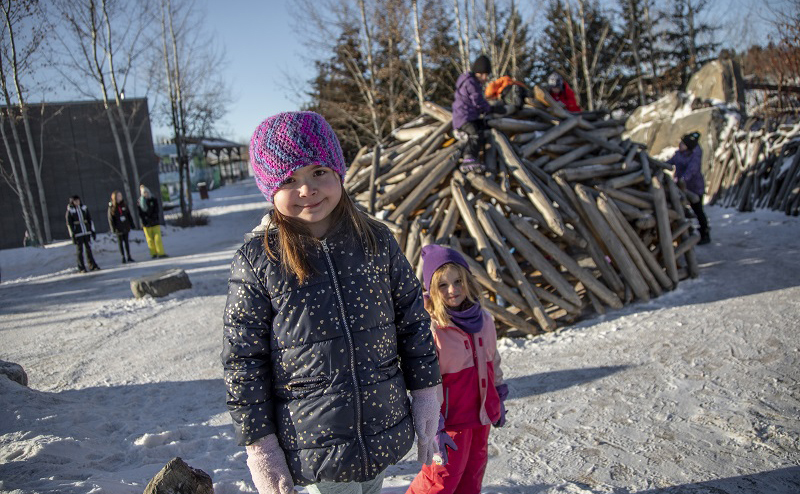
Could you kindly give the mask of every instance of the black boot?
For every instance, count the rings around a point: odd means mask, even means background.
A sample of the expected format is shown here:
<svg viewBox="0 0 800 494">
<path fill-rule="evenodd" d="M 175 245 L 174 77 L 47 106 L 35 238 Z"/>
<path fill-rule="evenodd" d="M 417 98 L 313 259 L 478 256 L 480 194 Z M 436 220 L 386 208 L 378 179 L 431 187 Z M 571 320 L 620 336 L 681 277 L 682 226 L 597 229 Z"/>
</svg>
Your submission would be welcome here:
<svg viewBox="0 0 800 494">
<path fill-rule="evenodd" d="M 701 228 L 700 232 L 701 236 L 701 238 L 699 242 L 698 243 L 699 245 L 703 245 L 707 244 L 711 242 L 709 231 L 711 229 L 707 228 Z"/>
<path fill-rule="evenodd" d="M 127 262 L 125 257 L 122 257 L 122 263 L 125 264 Z"/>
</svg>

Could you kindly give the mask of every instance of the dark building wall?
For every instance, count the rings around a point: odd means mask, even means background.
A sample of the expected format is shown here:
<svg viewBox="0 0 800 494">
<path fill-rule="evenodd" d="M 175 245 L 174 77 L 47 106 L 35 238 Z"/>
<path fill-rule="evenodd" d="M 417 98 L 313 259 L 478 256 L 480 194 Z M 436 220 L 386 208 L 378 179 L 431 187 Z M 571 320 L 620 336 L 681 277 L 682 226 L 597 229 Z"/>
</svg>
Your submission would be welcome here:
<svg viewBox="0 0 800 494">
<path fill-rule="evenodd" d="M 120 162 L 111 128 L 101 101 L 46 104 L 42 114 L 41 106 L 31 107 L 29 116 L 36 149 L 42 162 L 42 179 L 50 220 L 51 233 L 54 240 L 68 239 L 65 221 L 66 206 L 69 197 L 77 194 L 89 208 L 98 233 L 109 231 L 106 214 L 111 192 L 115 190 L 123 190 L 123 181 L 120 170 Z M 123 109 L 131 124 L 131 130 L 140 181 L 150 188 L 154 195 L 159 196 L 158 162 L 153 147 L 147 99 L 130 99 L 123 102 Z M 26 228 L 19 199 L 8 184 L 4 181 L 0 185 L 0 248 L 21 247 Z M 20 136 L 36 209 L 39 210 L 38 192 L 30 162 L 23 124 L 18 121 L 17 128 Z M 128 159 L 127 150 L 120 132 L 130 184 L 132 200 L 138 199 L 138 188 Z M 10 165 L 5 146 L 0 146 L 0 157 L 4 171 L 10 172 Z M 5 120 L 5 132 L 13 151 L 14 161 L 19 165 L 9 123 Z M 135 213 L 135 203 L 130 208 Z"/>
</svg>

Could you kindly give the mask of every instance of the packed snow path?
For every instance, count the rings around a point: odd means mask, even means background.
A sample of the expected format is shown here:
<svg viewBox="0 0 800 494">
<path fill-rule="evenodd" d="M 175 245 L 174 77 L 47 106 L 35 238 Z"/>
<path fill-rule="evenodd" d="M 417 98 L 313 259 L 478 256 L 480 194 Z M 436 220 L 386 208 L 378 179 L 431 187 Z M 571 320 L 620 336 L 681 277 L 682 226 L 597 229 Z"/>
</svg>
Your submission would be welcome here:
<svg viewBox="0 0 800 494">
<path fill-rule="evenodd" d="M 511 493 L 800 493 L 800 219 L 773 212 L 740 213 L 711 206 L 712 244 L 696 248 L 702 274 L 649 303 L 638 303 L 546 336 L 501 340 L 500 350 L 510 391 L 507 427 L 493 431 L 483 492 Z M 74 248 L 65 242 L 43 249 L 0 250 L 0 359 L 21 364 L 29 374 L 29 389 L 0 378 L 0 491 L 19 493 L 141 493 L 151 477 L 176 455 L 213 476 L 217 494 L 255 492 L 246 468 L 244 449 L 236 445 L 226 407 L 219 352 L 229 262 L 244 233 L 258 222 L 265 206 L 254 184 L 244 182 L 213 191 L 209 200 L 194 203 L 210 217 L 210 225 L 186 230 L 165 227 L 164 243 L 170 258 L 150 260 L 140 231 L 132 232 L 134 264 L 120 265 L 116 245 L 104 237 L 94 247 L 102 272 L 74 275 Z M 172 267 L 186 269 L 195 287 L 161 299 L 132 299 L 129 279 Z M 412 456 L 389 470 L 383 492 L 401 494 L 420 467 Z"/>
</svg>

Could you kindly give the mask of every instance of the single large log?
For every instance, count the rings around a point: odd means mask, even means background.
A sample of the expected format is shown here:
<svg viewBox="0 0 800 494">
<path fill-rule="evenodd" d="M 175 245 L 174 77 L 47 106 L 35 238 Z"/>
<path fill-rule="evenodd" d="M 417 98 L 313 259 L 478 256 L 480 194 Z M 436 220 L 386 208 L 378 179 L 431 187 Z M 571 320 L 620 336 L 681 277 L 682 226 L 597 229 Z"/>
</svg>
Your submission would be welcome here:
<svg viewBox="0 0 800 494">
<path fill-rule="evenodd" d="M 620 162 L 623 158 L 623 155 L 618 153 L 611 153 L 613 154 L 608 154 L 591 157 L 569 163 L 564 167 L 569 168 L 576 168 L 591 165 L 612 164 Z"/>
<path fill-rule="evenodd" d="M 453 179 L 450 184 L 454 201 L 467 228 L 472 238 L 476 241 L 477 247 L 485 265 L 490 278 L 496 281 L 501 282 L 499 262 L 486 234 L 479 224 L 478 219 L 473 208 L 469 203 L 461 185 Z"/>
<path fill-rule="evenodd" d="M 644 172 L 641 170 L 634 172 L 611 179 L 605 182 L 607 186 L 613 188 L 620 188 L 639 183 L 644 182 Z"/>
<path fill-rule="evenodd" d="M 417 127 L 402 129 L 398 129 L 393 132 L 392 135 L 396 140 L 401 141 L 410 141 L 422 137 L 427 136 L 430 132 L 434 131 L 436 127 L 432 125 L 428 125 L 426 126 Z"/>
<path fill-rule="evenodd" d="M 573 132 L 576 136 L 588 142 L 605 149 L 613 153 L 623 154 L 623 150 L 620 146 L 610 142 L 607 138 L 603 137 L 597 133 L 599 131 L 592 132 L 579 129 L 575 129 Z"/>
<path fill-rule="evenodd" d="M 371 214 L 375 214 L 376 208 L 376 193 L 377 185 L 376 181 L 380 168 L 380 145 L 375 145 L 373 153 L 373 159 L 370 178 L 369 197 L 369 211 Z"/>
<path fill-rule="evenodd" d="M 436 243 L 441 243 L 451 238 L 456 229 L 460 215 L 459 209 L 455 202 L 455 199 L 452 199 L 448 206 L 448 208 L 441 225 L 435 237 Z M 452 194 L 452 187 L 450 187 L 451 191 Z"/>
<path fill-rule="evenodd" d="M 521 151 L 521 155 L 526 158 L 530 157 L 535 152 L 544 145 L 549 143 L 568 132 L 576 126 L 578 125 L 578 118 L 571 117 L 547 131 L 540 137 L 522 146 Z"/>
<path fill-rule="evenodd" d="M 611 165 L 591 165 L 578 168 L 568 168 L 560 170 L 557 173 L 562 175 L 567 181 L 583 181 L 594 178 L 598 178 L 616 174 L 623 171 L 624 163 L 618 163 Z"/>
<path fill-rule="evenodd" d="M 520 218 L 512 218 L 513 225 L 538 247 L 549 255 L 580 281 L 585 287 L 593 292 L 603 301 L 608 305 L 616 309 L 622 308 L 623 304 L 619 297 L 599 281 L 588 271 L 580 266 L 577 262 L 543 234 L 537 230 L 534 226 Z"/>
<path fill-rule="evenodd" d="M 483 298 L 482 305 L 485 309 L 497 319 L 509 326 L 531 335 L 536 335 L 542 332 L 530 324 L 522 318 L 512 313 L 496 304 L 487 298 Z"/>
<path fill-rule="evenodd" d="M 672 235 L 670 227 L 670 222 L 665 194 L 661 183 L 658 176 L 653 176 L 650 182 L 650 190 L 653 194 L 659 241 L 660 242 L 663 261 L 668 275 L 676 286 L 679 281 L 675 256 L 672 244 Z"/>
<path fill-rule="evenodd" d="M 422 108 L 422 112 L 433 117 L 441 122 L 445 123 L 449 121 L 452 122 L 452 113 L 441 106 L 434 103 L 430 101 L 424 101 Z"/>
<path fill-rule="evenodd" d="M 565 227 L 560 215 L 552 205 L 543 191 L 538 187 L 534 181 L 529 175 L 525 166 L 516 154 L 505 136 L 494 129 L 492 132 L 494 139 L 498 146 L 505 162 L 513 176 L 526 188 L 525 192 L 531 201 L 544 218 L 549 228 L 558 235 L 563 235 Z"/>
<path fill-rule="evenodd" d="M 546 164 L 543 168 L 546 172 L 552 173 L 560 169 L 570 163 L 593 151 L 598 146 L 590 143 L 573 150 Z"/>
<path fill-rule="evenodd" d="M 487 121 L 488 126 L 508 134 L 523 133 L 546 130 L 552 127 L 552 125 L 548 123 L 544 123 L 536 121 L 520 120 L 512 118 L 496 118 Z"/>
<path fill-rule="evenodd" d="M 652 202 L 633 195 L 622 189 L 617 189 L 604 185 L 596 185 L 595 187 L 598 191 L 602 192 L 615 199 L 623 201 L 626 203 L 641 209 L 648 210 L 654 207 Z"/>
<path fill-rule="evenodd" d="M 668 189 L 673 209 L 675 210 L 678 215 L 680 221 L 685 221 L 686 217 L 681 198 L 679 189 L 673 180 L 667 179 Z M 689 273 L 692 278 L 699 276 L 699 268 L 696 255 L 693 249 L 689 249 L 685 255 L 686 262 Z M 688 240 L 688 233 L 682 235 L 683 242 L 684 241 Z"/>
<path fill-rule="evenodd" d="M 625 278 L 628 284 L 638 298 L 644 301 L 650 301 L 649 290 L 647 284 L 619 238 L 614 233 L 599 210 L 589 188 L 580 184 L 575 184 L 574 189 L 583 209 L 589 217 L 594 230 L 598 235 Z"/>
</svg>

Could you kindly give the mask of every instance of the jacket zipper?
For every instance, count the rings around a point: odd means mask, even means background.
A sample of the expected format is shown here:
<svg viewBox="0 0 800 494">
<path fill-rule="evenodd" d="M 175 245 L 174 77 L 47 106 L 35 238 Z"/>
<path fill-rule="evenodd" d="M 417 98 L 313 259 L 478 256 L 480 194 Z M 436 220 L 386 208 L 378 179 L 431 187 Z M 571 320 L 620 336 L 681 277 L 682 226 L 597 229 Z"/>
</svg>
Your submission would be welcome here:
<svg viewBox="0 0 800 494">
<path fill-rule="evenodd" d="M 362 417 L 360 389 L 358 382 L 353 339 L 346 318 L 345 307 L 334 265 L 330 255 L 326 239 L 321 240 L 324 253 L 331 273 L 331 277 L 339 305 L 342 323 L 349 349 L 349 357 L 351 370 L 355 393 L 356 431 L 358 442 L 361 449 L 362 457 L 362 467 L 365 477 L 368 476 L 367 452 L 363 437 L 361 423 Z"/>
</svg>

